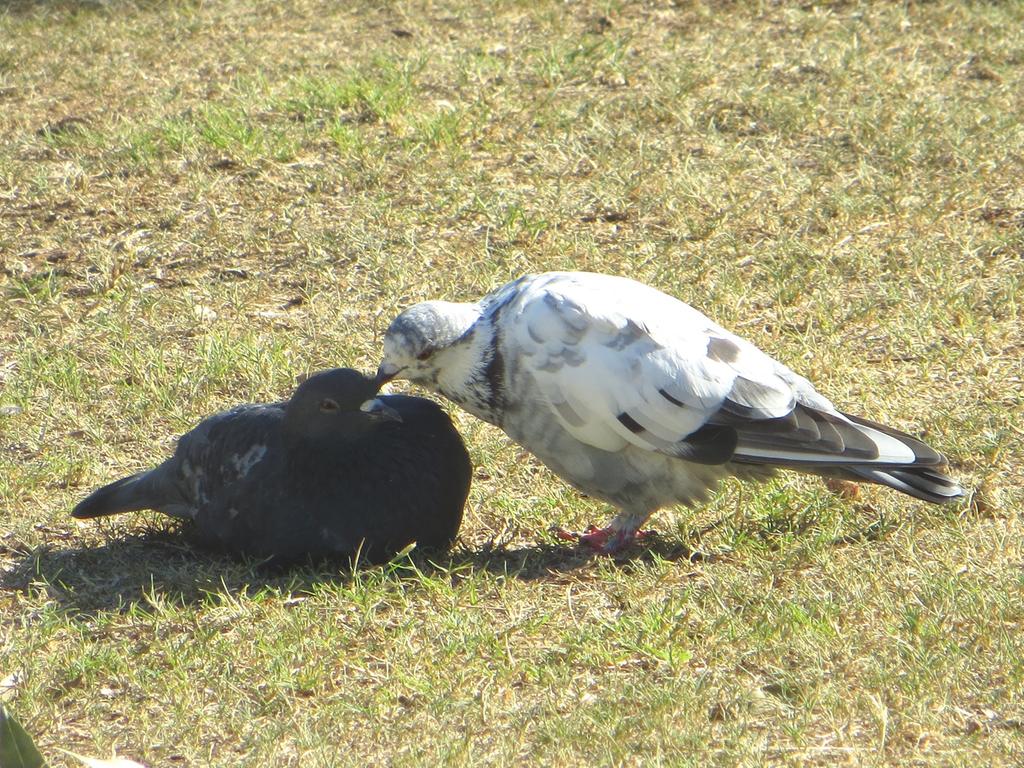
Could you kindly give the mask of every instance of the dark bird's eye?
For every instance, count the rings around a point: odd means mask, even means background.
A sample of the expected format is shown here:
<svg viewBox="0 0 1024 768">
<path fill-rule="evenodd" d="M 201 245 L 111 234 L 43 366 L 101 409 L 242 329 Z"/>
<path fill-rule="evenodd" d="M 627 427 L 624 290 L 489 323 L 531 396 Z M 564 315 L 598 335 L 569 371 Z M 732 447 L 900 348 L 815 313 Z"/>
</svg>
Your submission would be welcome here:
<svg viewBox="0 0 1024 768">
<path fill-rule="evenodd" d="M 330 398 L 326 398 L 320 401 L 319 407 L 322 412 L 327 413 L 333 413 L 339 411 L 339 406 L 337 402 Z"/>
<path fill-rule="evenodd" d="M 433 354 L 434 350 L 428 346 L 416 355 L 417 360 L 423 361 L 429 358 Z"/>
</svg>

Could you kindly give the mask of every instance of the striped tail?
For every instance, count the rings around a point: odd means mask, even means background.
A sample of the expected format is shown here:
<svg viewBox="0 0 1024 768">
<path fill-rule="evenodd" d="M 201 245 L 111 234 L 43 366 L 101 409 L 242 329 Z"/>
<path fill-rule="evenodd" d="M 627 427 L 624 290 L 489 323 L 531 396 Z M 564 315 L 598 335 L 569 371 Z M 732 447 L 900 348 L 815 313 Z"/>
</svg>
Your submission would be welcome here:
<svg viewBox="0 0 1024 768">
<path fill-rule="evenodd" d="M 799 405 L 787 418 L 745 423 L 738 430 L 738 442 L 733 460 L 741 463 L 783 467 L 820 475 L 883 485 L 922 500 L 934 503 L 950 502 L 965 495 L 960 485 L 940 470 L 947 462 L 944 456 L 923 442 L 901 431 L 852 415 L 831 413 Z"/>
<path fill-rule="evenodd" d="M 960 485 L 947 475 L 927 467 L 903 467 L 881 468 L 866 466 L 855 466 L 847 469 L 845 474 L 848 479 L 866 481 L 886 486 L 919 499 L 934 503 L 941 503 L 955 500 L 963 496 L 964 492 Z"/>
<path fill-rule="evenodd" d="M 921 441 L 907 434 L 865 419 L 848 415 L 848 419 L 863 429 L 882 433 L 899 441 L 914 453 L 914 461 L 908 464 L 884 466 L 867 464 L 848 467 L 846 474 L 849 479 L 866 481 L 886 486 L 919 499 L 933 503 L 941 503 L 953 501 L 965 495 L 962 487 L 952 478 L 937 469 L 947 463 L 944 456 Z"/>
</svg>

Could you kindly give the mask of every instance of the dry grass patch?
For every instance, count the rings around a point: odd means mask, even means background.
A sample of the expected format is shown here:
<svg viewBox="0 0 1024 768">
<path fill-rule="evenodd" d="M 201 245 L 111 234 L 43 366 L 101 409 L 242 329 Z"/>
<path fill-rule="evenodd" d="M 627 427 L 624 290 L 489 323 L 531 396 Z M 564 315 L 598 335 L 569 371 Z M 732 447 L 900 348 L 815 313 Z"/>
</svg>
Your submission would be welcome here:
<svg viewBox="0 0 1024 768">
<path fill-rule="evenodd" d="M 1024 233 L 1021 6 L 1011 3 L 604 3 L 443 3 L 23 2 L 0 6 L 0 678 L 17 673 L 0 695 L 57 765 L 57 746 L 88 754 L 123 753 L 153 765 L 573 764 L 806 765 L 1016 765 L 1024 754 L 1021 474 Z M 460 548 L 440 564 L 415 559 L 356 575 L 311 568 L 281 575 L 195 553 L 181 534 L 142 514 L 100 525 L 74 526 L 66 513 L 88 488 L 157 461 L 201 416 L 235 403 L 284 396 L 300 373 L 336 364 L 374 365 L 383 324 L 404 305 L 429 297 L 470 298 L 525 270 L 577 268 L 631 275 L 690 301 L 806 374 L 843 407 L 928 436 L 977 495 L 962 507 L 934 508 L 872 488 L 851 499 L 797 476 L 759 487 L 732 485 L 702 511 L 657 516 L 655 544 L 623 562 L 585 557 L 547 538 L 551 522 L 577 527 L 608 512 L 562 485 L 493 429 L 455 412 L 478 466 Z"/>
</svg>

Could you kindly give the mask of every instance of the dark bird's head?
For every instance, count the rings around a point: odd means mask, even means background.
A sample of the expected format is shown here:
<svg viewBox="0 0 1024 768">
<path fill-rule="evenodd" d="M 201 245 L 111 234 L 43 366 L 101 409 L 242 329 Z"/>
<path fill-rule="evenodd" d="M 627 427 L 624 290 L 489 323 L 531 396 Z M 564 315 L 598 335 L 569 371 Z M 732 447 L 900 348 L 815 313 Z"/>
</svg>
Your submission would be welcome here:
<svg viewBox="0 0 1024 768">
<path fill-rule="evenodd" d="M 368 377 L 353 369 L 339 368 L 316 373 L 300 384 L 286 405 L 285 416 L 285 430 L 291 435 L 301 439 L 317 441 L 327 439 L 343 442 L 357 438 L 384 421 L 401 421 L 400 414 L 376 396 L 385 379 L 378 377 Z"/>
</svg>

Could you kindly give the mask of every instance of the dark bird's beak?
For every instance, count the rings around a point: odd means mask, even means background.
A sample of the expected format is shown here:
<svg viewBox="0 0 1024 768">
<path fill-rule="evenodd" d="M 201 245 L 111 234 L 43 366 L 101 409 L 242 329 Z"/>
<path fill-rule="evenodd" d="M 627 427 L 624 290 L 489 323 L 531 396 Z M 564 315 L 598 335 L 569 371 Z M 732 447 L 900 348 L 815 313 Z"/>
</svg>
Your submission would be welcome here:
<svg viewBox="0 0 1024 768">
<path fill-rule="evenodd" d="M 401 372 L 402 368 L 393 363 L 384 361 L 379 365 L 375 380 L 379 386 L 381 386 L 394 378 Z"/>
<path fill-rule="evenodd" d="M 360 410 L 368 414 L 376 416 L 386 421 L 392 421 L 400 423 L 404 421 L 398 411 L 388 405 L 379 398 L 376 398 L 366 401 L 360 406 Z"/>
</svg>

